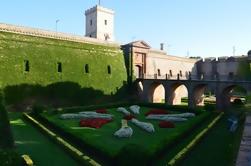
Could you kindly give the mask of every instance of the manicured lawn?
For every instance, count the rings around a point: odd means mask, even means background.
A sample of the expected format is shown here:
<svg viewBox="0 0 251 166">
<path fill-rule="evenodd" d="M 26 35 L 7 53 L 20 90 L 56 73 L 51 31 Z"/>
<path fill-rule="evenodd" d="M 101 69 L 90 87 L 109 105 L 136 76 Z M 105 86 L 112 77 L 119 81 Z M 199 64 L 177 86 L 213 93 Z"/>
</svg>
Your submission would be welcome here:
<svg viewBox="0 0 251 166">
<path fill-rule="evenodd" d="M 32 159 L 34 162 L 36 166 L 75 166 L 79 165 L 76 161 L 69 157 L 67 153 L 66 153 L 58 146 L 52 142 L 42 134 L 36 129 L 26 122 L 21 119 L 21 113 L 9 113 L 11 127 L 14 137 L 17 150 L 20 155 L 24 154 L 28 154 Z"/>
<path fill-rule="evenodd" d="M 228 119 L 230 115 L 235 114 L 237 115 L 241 113 L 241 111 L 244 111 L 248 108 L 240 108 L 236 109 L 236 108 L 233 110 L 228 110 L 221 120 L 217 123 L 215 127 L 211 130 L 209 132 L 203 140 L 197 145 L 195 147 L 191 152 L 180 165 L 185 166 L 203 165 L 204 166 L 234 166 L 238 151 L 243 129 L 243 124 L 241 124 L 236 132 L 234 133 L 229 132 L 227 126 L 227 119 Z"/>
<path fill-rule="evenodd" d="M 141 114 L 137 116 L 138 120 L 152 123 L 155 127 L 155 133 L 148 133 L 139 128 L 135 126 L 129 122 L 129 126 L 133 128 L 133 134 L 131 138 L 125 139 L 119 139 L 113 136 L 114 132 L 121 127 L 121 120 L 123 117 L 123 113 L 116 112 L 116 108 L 110 109 L 108 111 L 109 113 L 115 115 L 113 121 L 105 125 L 100 129 L 96 129 L 79 127 L 79 120 L 63 120 L 59 119 L 59 114 L 54 114 L 50 112 L 45 112 L 40 115 L 46 118 L 55 125 L 70 133 L 76 137 L 81 139 L 87 144 L 98 149 L 106 154 L 111 157 L 115 156 L 119 153 L 121 149 L 130 144 L 134 144 L 138 145 L 147 151 L 151 155 L 152 155 L 160 150 L 163 150 L 164 147 L 170 144 L 178 138 L 182 134 L 190 129 L 199 123 L 211 113 L 207 112 L 204 112 L 193 118 L 191 118 L 185 122 L 175 123 L 176 127 L 173 129 L 164 129 L 158 127 L 158 121 L 150 120 L 146 120 L 144 113 L 151 109 L 143 107 L 141 110 Z M 80 109 L 76 111 L 81 111 Z"/>
</svg>

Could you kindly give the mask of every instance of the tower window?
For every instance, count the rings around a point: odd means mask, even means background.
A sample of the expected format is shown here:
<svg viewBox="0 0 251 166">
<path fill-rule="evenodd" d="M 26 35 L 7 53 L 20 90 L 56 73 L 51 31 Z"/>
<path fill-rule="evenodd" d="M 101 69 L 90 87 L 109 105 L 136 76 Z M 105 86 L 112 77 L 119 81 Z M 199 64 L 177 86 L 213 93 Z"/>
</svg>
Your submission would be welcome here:
<svg viewBox="0 0 251 166">
<path fill-rule="evenodd" d="M 111 66 L 109 64 L 107 67 L 108 74 L 111 74 Z"/>
<path fill-rule="evenodd" d="M 62 71 L 62 64 L 63 63 L 59 62 L 57 64 L 57 70 L 60 74 Z"/>
<path fill-rule="evenodd" d="M 85 69 L 85 73 L 89 73 L 89 65 L 87 63 L 84 68 Z"/>
<path fill-rule="evenodd" d="M 28 60 L 24 60 L 24 62 L 25 72 L 29 72 L 30 71 L 30 67 L 29 62 Z"/>
<path fill-rule="evenodd" d="M 104 20 L 104 24 L 107 25 L 107 20 Z"/>
<path fill-rule="evenodd" d="M 90 20 L 90 26 L 92 26 L 92 20 Z"/>
</svg>

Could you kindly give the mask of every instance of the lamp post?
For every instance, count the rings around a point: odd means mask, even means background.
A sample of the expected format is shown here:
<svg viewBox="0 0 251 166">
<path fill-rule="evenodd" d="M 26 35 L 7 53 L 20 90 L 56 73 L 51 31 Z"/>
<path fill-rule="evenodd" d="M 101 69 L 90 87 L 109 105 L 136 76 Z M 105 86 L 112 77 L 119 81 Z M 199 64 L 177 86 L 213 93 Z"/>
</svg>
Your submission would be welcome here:
<svg viewBox="0 0 251 166">
<path fill-rule="evenodd" d="M 61 20 L 57 19 L 56 22 L 56 33 L 58 28 L 58 26 L 57 28 L 58 22 Z"/>
</svg>

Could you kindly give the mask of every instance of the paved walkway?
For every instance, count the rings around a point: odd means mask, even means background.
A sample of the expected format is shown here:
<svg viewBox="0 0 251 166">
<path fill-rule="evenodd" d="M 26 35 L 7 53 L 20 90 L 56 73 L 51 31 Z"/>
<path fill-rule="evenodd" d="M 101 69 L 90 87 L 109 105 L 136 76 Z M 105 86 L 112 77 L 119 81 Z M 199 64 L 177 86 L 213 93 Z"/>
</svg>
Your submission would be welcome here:
<svg viewBox="0 0 251 166">
<path fill-rule="evenodd" d="M 241 142 L 240 145 L 238 156 L 236 164 L 236 166 L 251 166 L 251 114 L 249 114 L 248 116 L 247 114 L 246 120 L 244 125 L 244 129 Z"/>
</svg>

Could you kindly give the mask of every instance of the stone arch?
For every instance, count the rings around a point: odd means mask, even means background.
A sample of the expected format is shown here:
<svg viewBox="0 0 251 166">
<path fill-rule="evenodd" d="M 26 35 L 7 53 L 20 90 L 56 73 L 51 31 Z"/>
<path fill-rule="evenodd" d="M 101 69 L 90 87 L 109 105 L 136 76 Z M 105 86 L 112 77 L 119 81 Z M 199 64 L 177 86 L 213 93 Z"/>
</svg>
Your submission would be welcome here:
<svg viewBox="0 0 251 166">
<path fill-rule="evenodd" d="M 165 88 L 163 84 L 162 83 L 154 82 L 154 84 L 153 82 L 149 88 L 148 95 L 148 102 L 157 103 L 161 103 L 165 102 Z"/>
<path fill-rule="evenodd" d="M 215 94 L 215 88 L 210 87 L 208 84 L 199 84 L 197 85 L 193 88 L 192 95 L 192 99 L 195 106 L 204 106 L 205 94 L 205 92 L 209 92 L 211 93 L 207 95 L 211 95 L 211 96 Z M 215 102 L 215 96 L 213 101 Z"/>
<path fill-rule="evenodd" d="M 184 97 L 188 97 L 188 89 L 186 84 L 180 83 L 173 83 L 175 84 L 171 84 L 169 88 L 167 96 L 168 96 L 168 97 L 167 101 L 169 105 L 180 105 L 181 103 L 181 98 Z"/>
<path fill-rule="evenodd" d="M 244 86 L 234 84 L 232 85 L 225 86 L 224 89 L 223 87 L 221 93 L 217 96 L 217 100 L 218 100 L 217 104 L 220 105 L 220 108 L 228 108 L 231 104 L 231 99 L 233 95 L 233 90 L 236 88 L 240 88 L 244 90 L 246 94 L 248 91 L 248 89 Z"/>
</svg>

